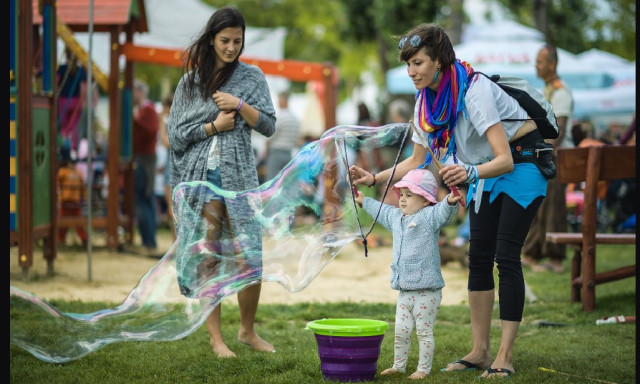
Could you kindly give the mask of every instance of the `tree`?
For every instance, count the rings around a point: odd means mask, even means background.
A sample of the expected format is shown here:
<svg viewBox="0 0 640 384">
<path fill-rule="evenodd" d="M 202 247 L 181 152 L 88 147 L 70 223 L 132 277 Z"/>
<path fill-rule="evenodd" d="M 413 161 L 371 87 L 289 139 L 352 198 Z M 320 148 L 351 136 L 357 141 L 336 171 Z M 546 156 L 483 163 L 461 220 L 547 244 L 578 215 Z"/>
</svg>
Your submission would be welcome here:
<svg viewBox="0 0 640 384">
<path fill-rule="evenodd" d="M 381 87 L 385 87 L 385 73 L 397 64 L 397 42 L 400 36 L 413 26 L 425 22 L 441 24 L 446 29 L 453 43 L 459 43 L 464 19 L 463 0 L 329 0 L 319 1 L 297 0 L 236 0 L 232 3 L 222 0 L 203 0 L 214 7 L 233 5 L 242 11 L 248 25 L 256 27 L 283 27 L 287 30 L 284 56 L 288 59 L 317 62 L 332 62 L 338 69 L 340 77 L 339 100 L 346 99 L 362 81 L 361 74 L 366 71 L 373 72 L 375 80 Z M 630 60 L 635 60 L 635 2 L 630 0 L 567 0 L 561 1 L 539 0 L 528 2 L 517 0 L 484 0 L 501 4 L 511 12 L 515 20 L 523 24 L 537 28 L 544 33 L 548 42 L 574 53 L 596 48 L 617 54 Z"/>
<path fill-rule="evenodd" d="M 517 21 L 526 25 L 533 26 L 545 34 L 546 41 L 573 53 L 579 53 L 594 48 L 610 52 L 630 60 L 636 60 L 636 6 L 635 1 L 627 0 L 572 0 L 558 1 L 536 0 L 531 3 L 514 0 L 486 0 L 497 2 L 505 6 L 514 16 Z"/>
</svg>

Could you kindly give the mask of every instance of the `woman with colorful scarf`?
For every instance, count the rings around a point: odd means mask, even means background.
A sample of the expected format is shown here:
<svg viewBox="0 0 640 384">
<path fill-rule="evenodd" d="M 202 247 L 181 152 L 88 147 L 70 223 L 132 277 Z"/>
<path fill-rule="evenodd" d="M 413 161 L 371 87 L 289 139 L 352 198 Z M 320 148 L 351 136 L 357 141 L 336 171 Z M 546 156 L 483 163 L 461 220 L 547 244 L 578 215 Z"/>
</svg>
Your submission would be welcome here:
<svg viewBox="0 0 640 384">
<path fill-rule="evenodd" d="M 408 31 L 399 41 L 399 58 L 406 63 L 408 73 L 417 90 L 414 114 L 413 155 L 397 165 L 392 182 L 400 179 L 412 169 L 427 167 L 433 160 L 431 153 L 444 165 L 439 172 L 448 187 L 469 186 L 470 231 L 468 291 L 473 341 L 472 350 L 467 355 L 443 368 L 443 372 L 485 369 L 480 378 L 509 377 L 514 373 L 513 348 L 524 309 L 525 289 L 520 256 L 522 247 L 532 221 L 546 194 L 547 181 L 534 163 L 514 163 L 511 151 L 534 147 L 544 140 L 533 123 L 517 102 L 484 76 L 474 76 L 472 66 L 456 58 L 454 49 L 444 29 L 437 25 L 421 24 Z M 498 286 L 502 335 L 499 349 L 494 360 L 490 348 L 490 332 L 492 312 L 495 299 L 495 288 L 493 275 L 494 261 L 500 274 Z M 354 184 L 372 186 L 378 183 L 388 183 L 393 169 L 373 174 L 357 166 L 351 166 L 350 171 Z"/>
</svg>

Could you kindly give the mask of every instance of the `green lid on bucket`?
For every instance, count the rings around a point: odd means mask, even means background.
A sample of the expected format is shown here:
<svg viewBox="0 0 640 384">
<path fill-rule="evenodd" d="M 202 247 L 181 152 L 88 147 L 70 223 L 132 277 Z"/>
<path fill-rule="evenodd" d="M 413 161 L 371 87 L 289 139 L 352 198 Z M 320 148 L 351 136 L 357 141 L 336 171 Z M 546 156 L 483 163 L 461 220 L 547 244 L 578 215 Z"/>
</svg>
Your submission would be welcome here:
<svg viewBox="0 0 640 384">
<path fill-rule="evenodd" d="M 317 334 L 327 336 L 344 336 L 348 337 L 371 336 L 383 335 L 385 331 L 388 327 L 388 323 L 384 321 L 365 319 L 335 318 L 337 319 L 324 319 L 307 322 L 306 329 L 314 331 Z"/>
</svg>

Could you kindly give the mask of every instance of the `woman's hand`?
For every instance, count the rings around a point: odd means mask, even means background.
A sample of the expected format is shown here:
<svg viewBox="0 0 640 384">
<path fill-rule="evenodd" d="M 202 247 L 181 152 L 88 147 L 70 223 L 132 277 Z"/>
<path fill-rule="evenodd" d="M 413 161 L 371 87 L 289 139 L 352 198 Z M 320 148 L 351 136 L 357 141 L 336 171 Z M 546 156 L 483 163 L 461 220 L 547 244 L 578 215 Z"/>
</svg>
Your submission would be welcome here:
<svg viewBox="0 0 640 384">
<path fill-rule="evenodd" d="M 217 132 L 224 132 L 228 131 L 233 130 L 235 121 L 236 112 L 234 111 L 229 112 L 225 111 L 221 111 L 218 115 L 214 122 Z"/>
<path fill-rule="evenodd" d="M 362 185 L 369 186 L 373 184 L 375 179 L 373 174 L 353 164 L 349 169 L 350 174 L 353 185 Z M 348 175 L 346 180 L 348 181 Z"/>
<path fill-rule="evenodd" d="M 233 111 L 235 112 L 240 102 L 240 98 L 239 98 L 228 93 L 221 92 L 217 90 L 212 96 L 213 100 L 217 105 L 220 110 L 229 112 Z"/>
<path fill-rule="evenodd" d="M 439 170 L 439 174 L 442 176 L 444 184 L 449 187 L 458 185 L 466 182 L 467 178 L 467 174 L 465 169 L 463 165 L 457 164 L 444 166 Z"/>
</svg>

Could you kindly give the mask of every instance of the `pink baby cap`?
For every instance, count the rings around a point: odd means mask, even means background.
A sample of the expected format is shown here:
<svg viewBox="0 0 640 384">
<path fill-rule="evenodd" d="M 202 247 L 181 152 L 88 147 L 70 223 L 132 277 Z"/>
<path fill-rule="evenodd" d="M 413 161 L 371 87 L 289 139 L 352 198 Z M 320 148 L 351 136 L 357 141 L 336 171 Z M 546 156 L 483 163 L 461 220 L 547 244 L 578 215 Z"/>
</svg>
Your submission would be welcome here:
<svg viewBox="0 0 640 384">
<path fill-rule="evenodd" d="M 398 182 L 393 186 L 394 192 L 400 197 L 399 189 L 405 187 L 409 189 L 413 193 L 422 196 L 433 204 L 437 204 L 436 196 L 437 194 L 437 183 L 435 178 L 431 171 L 424 169 L 415 169 L 410 171 Z"/>
</svg>

